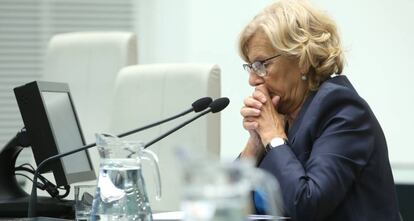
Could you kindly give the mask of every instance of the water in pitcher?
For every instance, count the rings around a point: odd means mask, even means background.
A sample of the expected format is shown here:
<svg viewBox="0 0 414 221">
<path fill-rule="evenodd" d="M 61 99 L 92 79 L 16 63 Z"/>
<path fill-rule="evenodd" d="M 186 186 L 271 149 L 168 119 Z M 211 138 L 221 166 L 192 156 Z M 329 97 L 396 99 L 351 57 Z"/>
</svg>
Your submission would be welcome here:
<svg viewBox="0 0 414 221">
<path fill-rule="evenodd" d="M 152 221 L 152 213 L 148 198 L 142 173 L 141 161 L 146 160 L 150 162 L 153 167 L 156 180 L 156 199 L 161 198 L 161 190 L 159 169 L 157 156 L 153 152 L 144 149 L 143 143 L 135 141 L 124 141 L 115 136 L 107 134 L 96 134 L 97 146 L 101 158 L 99 172 L 97 187 L 92 207 L 91 216 L 91 220 L 113 220 Z"/>
<path fill-rule="evenodd" d="M 94 203 L 100 204 L 92 207 L 97 210 L 92 213 L 96 215 L 91 219 L 96 220 L 124 220 L 147 221 L 152 221 L 152 214 L 147 195 L 144 181 L 139 164 L 137 164 L 136 159 L 108 159 L 101 162 L 98 185 Z"/>
</svg>

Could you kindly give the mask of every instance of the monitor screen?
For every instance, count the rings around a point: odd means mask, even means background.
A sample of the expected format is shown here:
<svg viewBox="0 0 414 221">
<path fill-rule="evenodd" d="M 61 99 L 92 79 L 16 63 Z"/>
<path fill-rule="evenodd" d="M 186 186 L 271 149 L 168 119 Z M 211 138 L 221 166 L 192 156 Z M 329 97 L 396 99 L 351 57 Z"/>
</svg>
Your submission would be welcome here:
<svg viewBox="0 0 414 221">
<path fill-rule="evenodd" d="M 85 143 L 82 132 L 71 97 L 68 85 L 63 83 L 35 81 L 19 87 L 15 88 L 15 94 L 26 129 L 30 138 L 32 150 L 37 164 L 49 157 L 54 155 L 68 152 L 81 147 L 85 145 Z M 53 171 L 56 183 L 60 186 L 83 181 L 92 180 L 96 178 L 89 155 L 87 151 L 83 151 L 67 156 L 48 165 L 41 172 Z"/>
<path fill-rule="evenodd" d="M 62 92 L 41 92 L 49 120 L 50 125 L 54 134 L 56 141 L 56 145 L 60 153 L 64 153 L 83 146 L 84 144 L 71 103 L 68 93 Z M 62 158 L 63 167 L 66 173 L 71 174 L 89 170 L 90 168 L 89 161 L 85 152 L 79 152 Z"/>
</svg>

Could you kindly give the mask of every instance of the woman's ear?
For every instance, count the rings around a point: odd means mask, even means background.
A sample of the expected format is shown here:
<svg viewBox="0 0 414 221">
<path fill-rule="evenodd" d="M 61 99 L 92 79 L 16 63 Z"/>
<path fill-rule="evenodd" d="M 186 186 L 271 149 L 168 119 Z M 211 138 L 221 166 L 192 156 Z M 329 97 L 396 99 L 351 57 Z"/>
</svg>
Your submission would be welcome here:
<svg viewBox="0 0 414 221">
<path fill-rule="evenodd" d="M 305 65 L 299 66 L 300 74 L 301 76 L 306 75 L 308 74 L 309 70 L 309 65 L 303 64 Z"/>
</svg>

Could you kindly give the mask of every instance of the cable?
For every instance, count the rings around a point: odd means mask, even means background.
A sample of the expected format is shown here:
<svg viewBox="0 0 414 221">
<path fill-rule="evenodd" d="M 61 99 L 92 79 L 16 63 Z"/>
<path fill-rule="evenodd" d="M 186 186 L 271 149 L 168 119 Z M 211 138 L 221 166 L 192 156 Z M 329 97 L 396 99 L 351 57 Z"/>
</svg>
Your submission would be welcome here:
<svg viewBox="0 0 414 221">
<path fill-rule="evenodd" d="M 38 176 L 38 177 L 41 182 L 37 182 L 36 187 L 42 190 L 44 190 L 48 192 L 50 196 L 54 198 L 61 199 L 65 197 L 69 194 L 67 189 L 65 187 L 66 192 L 62 195 L 59 194 L 59 192 L 58 187 L 43 176 L 41 175 Z M 29 164 L 25 163 L 17 167 L 15 167 L 15 172 L 18 171 L 23 171 L 28 172 L 32 174 L 36 173 L 35 172 L 33 168 L 34 167 Z M 29 168 L 25 167 L 27 166 L 31 168 Z"/>
<path fill-rule="evenodd" d="M 43 183 L 37 182 L 36 186 L 38 189 L 45 190 L 45 185 Z M 22 176 L 28 179 L 32 182 L 33 182 L 32 178 L 31 178 L 28 176 L 24 174 L 20 173 L 15 173 L 15 175 L 17 175 Z"/>
<path fill-rule="evenodd" d="M 17 167 L 15 167 L 15 171 L 24 171 L 28 172 L 32 174 L 34 174 L 35 170 L 33 166 L 27 163 L 25 163 Z M 39 175 L 39 177 L 44 184 L 48 182 L 49 182 L 43 175 Z M 24 167 L 27 166 L 31 168 Z"/>
<path fill-rule="evenodd" d="M 62 199 L 68 196 L 70 192 L 70 185 L 67 185 L 63 186 L 63 187 L 65 191 L 65 193 L 61 195 L 58 195 L 57 197 L 58 199 Z M 60 187 L 57 188 L 61 189 Z"/>
<path fill-rule="evenodd" d="M 27 168 L 21 165 L 22 166 L 15 167 L 15 172 L 17 171 L 21 171 L 30 172 L 28 173 L 34 174 L 34 170 L 30 168 Z M 40 175 L 39 178 L 43 183 L 44 184 L 48 182 L 49 182 L 44 176 Z"/>
<path fill-rule="evenodd" d="M 33 182 L 32 178 L 31 178 L 28 176 L 24 174 L 20 173 L 15 173 L 15 175 L 17 175 L 22 176 Z"/>
<path fill-rule="evenodd" d="M 34 171 L 35 169 L 34 168 L 31 164 L 27 163 L 24 163 L 19 166 L 18 167 L 28 166 L 29 167 Z"/>
<path fill-rule="evenodd" d="M 41 182 L 36 183 L 37 188 L 48 192 L 51 197 L 58 199 L 62 199 L 68 196 L 70 192 L 70 185 L 61 186 L 57 186 L 44 177 L 43 175 L 39 174 L 38 178 Z M 25 163 L 15 167 L 15 172 L 20 171 L 28 172 L 29 173 L 34 174 L 35 170 L 33 166 L 29 163 Z M 15 175 L 19 175 L 23 176 L 27 178 L 33 182 L 33 179 L 32 179 L 28 176 L 24 174 L 19 173 L 15 173 Z M 59 189 L 66 191 L 62 194 L 59 193 Z"/>
</svg>

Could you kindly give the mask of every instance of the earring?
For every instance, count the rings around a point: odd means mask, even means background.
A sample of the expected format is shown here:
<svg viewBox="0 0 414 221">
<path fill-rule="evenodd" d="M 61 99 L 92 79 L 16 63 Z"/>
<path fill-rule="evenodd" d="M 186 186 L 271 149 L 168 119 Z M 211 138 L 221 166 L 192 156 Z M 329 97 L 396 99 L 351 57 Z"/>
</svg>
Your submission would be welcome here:
<svg viewBox="0 0 414 221">
<path fill-rule="evenodd" d="M 307 77 L 304 73 L 301 77 L 301 80 L 306 81 L 307 79 Z"/>
</svg>

